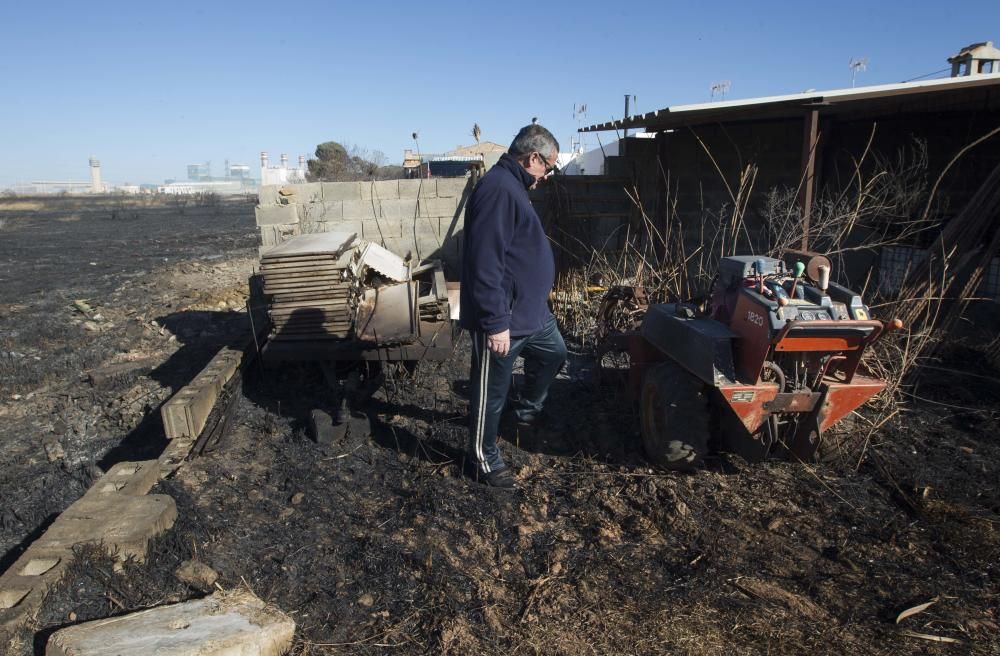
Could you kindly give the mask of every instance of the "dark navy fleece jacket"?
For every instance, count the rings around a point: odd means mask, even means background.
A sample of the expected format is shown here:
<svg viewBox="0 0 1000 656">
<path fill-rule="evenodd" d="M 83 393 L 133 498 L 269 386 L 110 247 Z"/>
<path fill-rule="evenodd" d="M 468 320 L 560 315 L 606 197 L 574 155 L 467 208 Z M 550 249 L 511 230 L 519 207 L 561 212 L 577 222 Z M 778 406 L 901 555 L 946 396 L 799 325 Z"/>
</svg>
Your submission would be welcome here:
<svg viewBox="0 0 1000 656">
<path fill-rule="evenodd" d="M 538 216 L 529 200 L 528 189 L 536 180 L 512 157 L 505 153 L 493 168 L 482 178 L 473 191 L 466 207 L 464 229 L 464 249 L 461 284 L 460 325 L 465 329 L 495 334 L 509 328 L 513 337 L 529 335 L 540 329 L 551 316 L 548 306 L 548 296 L 554 282 L 555 271 L 553 253 Z"/>
</svg>

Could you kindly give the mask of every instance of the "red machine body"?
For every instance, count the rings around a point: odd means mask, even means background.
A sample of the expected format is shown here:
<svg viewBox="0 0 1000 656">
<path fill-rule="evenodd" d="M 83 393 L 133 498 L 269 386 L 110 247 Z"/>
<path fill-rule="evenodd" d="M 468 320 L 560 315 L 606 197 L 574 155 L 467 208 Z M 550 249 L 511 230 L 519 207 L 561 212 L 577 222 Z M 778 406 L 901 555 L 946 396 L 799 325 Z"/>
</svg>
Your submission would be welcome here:
<svg viewBox="0 0 1000 656">
<path fill-rule="evenodd" d="M 830 264 L 821 256 L 793 254 L 790 262 L 755 256 L 723 258 L 707 310 L 703 314 L 684 304 L 649 305 L 637 330 L 615 335 L 607 342 L 630 354 L 629 386 L 640 402 L 644 444 L 649 458 L 668 466 L 690 466 L 711 448 L 737 452 L 753 462 L 774 455 L 803 460 L 813 459 L 827 430 L 886 386 L 885 382 L 860 372 L 863 352 L 883 334 L 887 324 L 873 319 L 858 295 L 823 278 Z"/>
</svg>

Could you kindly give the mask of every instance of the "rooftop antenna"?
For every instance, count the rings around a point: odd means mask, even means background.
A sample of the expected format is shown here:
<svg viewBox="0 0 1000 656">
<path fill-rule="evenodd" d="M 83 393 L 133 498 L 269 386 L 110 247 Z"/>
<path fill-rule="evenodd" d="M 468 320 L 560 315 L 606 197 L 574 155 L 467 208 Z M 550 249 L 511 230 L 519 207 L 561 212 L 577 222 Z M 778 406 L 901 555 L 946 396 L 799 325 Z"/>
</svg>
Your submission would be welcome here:
<svg viewBox="0 0 1000 656">
<path fill-rule="evenodd" d="M 586 121 L 587 115 L 587 103 L 575 103 L 573 107 L 573 117 L 577 124 L 578 128 L 577 132 L 570 140 L 574 152 L 578 151 L 582 153 L 584 149 L 583 144 L 583 134 L 579 131 L 583 126 Z"/>
<path fill-rule="evenodd" d="M 715 99 L 716 94 L 719 94 L 720 100 L 724 100 L 726 94 L 731 88 L 731 80 L 721 80 L 711 84 L 710 90 L 710 101 Z"/>
<path fill-rule="evenodd" d="M 867 57 L 862 58 L 852 58 L 849 62 L 849 67 L 851 71 L 852 88 L 856 87 L 855 86 L 857 72 L 865 72 L 869 61 Z"/>
</svg>

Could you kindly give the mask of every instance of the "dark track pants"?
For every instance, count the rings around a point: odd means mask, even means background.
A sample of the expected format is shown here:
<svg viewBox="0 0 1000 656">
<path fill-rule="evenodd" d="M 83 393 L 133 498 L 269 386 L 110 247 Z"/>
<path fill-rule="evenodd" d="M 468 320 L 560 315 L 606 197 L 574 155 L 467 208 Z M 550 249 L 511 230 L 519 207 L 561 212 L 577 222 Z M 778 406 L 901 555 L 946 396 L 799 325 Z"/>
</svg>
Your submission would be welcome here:
<svg viewBox="0 0 1000 656">
<path fill-rule="evenodd" d="M 554 317 L 550 318 L 542 328 L 531 335 L 511 338 L 510 349 L 506 357 L 489 352 L 486 333 L 471 330 L 472 352 L 470 374 L 470 428 L 469 453 L 481 473 L 488 473 L 505 467 L 496 442 L 501 415 L 508 402 L 514 364 L 518 356 L 524 357 L 524 383 L 516 398 L 511 399 L 512 412 L 518 421 L 532 422 L 541 411 L 550 386 L 566 359 L 567 350 Z"/>
</svg>

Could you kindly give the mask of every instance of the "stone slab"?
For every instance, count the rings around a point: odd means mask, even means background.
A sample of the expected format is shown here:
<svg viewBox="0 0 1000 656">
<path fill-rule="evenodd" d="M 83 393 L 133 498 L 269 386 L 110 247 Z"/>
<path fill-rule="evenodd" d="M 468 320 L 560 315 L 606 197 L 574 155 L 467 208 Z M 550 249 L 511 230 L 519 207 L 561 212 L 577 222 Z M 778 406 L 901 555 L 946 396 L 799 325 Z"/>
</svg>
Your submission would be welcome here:
<svg viewBox="0 0 1000 656">
<path fill-rule="evenodd" d="M 72 549 L 76 544 L 101 543 L 120 560 L 132 557 L 140 561 L 144 560 L 147 544 L 150 539 L 172 527 L 177 516 L 176 505 L 171 497 L 164 495 L 132 496 L 124 495 L 111 495 L 100 497 L 86 495 L 63 512 L 34 544 L 41 550 L 59 551 Z"/>
<path fill-rule="evenodd" d="M 248 591 L 221 592 L 205 598 L 151 609 L 119 617 L 89 622 L 59 630 L 50 636 L 45 651 L 46 656 L 119 656 L 123 654 L 142 654 L 148 656 L 279 656 L 291 649 L 295 625 L 294 621 L 275 607 L 267 604 Z"/>
<path fill-rule="evenodd" d="M 256 224 L 259 226 L 268 226 L 294 224 L 299 222 L 298 209 L 296 205 L 292 204 L 288 205 L 260 206 L 255 208 Z"/>
</svg>

